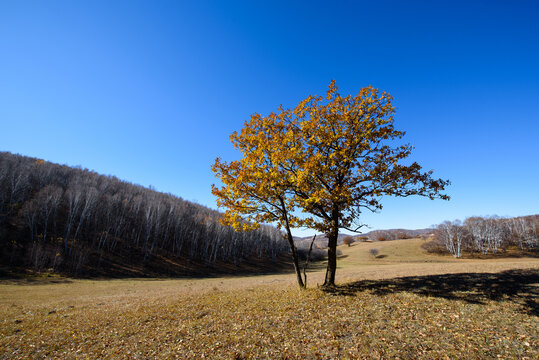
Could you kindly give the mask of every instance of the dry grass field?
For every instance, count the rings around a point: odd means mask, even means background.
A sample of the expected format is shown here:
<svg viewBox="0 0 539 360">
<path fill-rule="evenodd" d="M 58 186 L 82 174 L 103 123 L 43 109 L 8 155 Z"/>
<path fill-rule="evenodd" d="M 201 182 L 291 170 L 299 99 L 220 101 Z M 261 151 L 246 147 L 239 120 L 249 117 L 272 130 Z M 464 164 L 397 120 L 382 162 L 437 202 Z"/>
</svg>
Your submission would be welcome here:
<svg viewBox="0 0 539 360">
<path fill-rule="evenodd" d="M 341 285 L 333 291 L 322 291 L 315 286 L 323 280 L 323 266 L 314 266 L 309 275 L 307 292 L 296 289 L 293 274 L 187 279 L 78 280 L 51 276 L 0 280 L 0 359 L 56 358 L 61 359 L 198 359 L 202 358 L 229 359 L 397 359 L 421 358 L 426 359 L 539 359 L 539 258 L 457 260 L 452 257 L 426 254 L 420 247 L 421 239 L 354 244 L 350 247 L 342 246 L 337 277 Z M 372 247 L 380 250 L 376 259 L 368 252 Z"/>
</svg>

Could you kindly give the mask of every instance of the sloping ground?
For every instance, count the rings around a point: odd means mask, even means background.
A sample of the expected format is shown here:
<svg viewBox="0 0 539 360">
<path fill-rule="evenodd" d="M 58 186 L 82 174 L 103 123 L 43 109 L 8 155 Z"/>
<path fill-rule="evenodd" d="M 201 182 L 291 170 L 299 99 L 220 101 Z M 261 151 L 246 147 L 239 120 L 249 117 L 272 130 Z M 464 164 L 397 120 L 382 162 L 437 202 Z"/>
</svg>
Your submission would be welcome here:
<svg viewBox="0 0 539 360">
<path fill-rule="evenodd" d="M 376 241 L 372 242 L 356 242 L 349 247 L 345 245 L 338 247 L 343 252 L 338 260 L 337 279 L 338 283 L 367 279 L 384 279 L 407 276 L 417 276 L 433 274 L 441 274 L 471 272 L 496 272 L 513 269 L 539 268 L 539 259 L 530 257 L 512 258 L 478 259 L 456 259 L 449 255 L 441 255 L 429 254 L 420 246 L 429 240 L 421 239 L 410 239 L 408 240 Z M 324 271 L 312 274 L 310 284 L 323 283 Z M 370 249 L 377 249 L 378 253 L 376 257 L 370 254 Z"/>
<path fill-rule="evenodd" d="M 451 257 L 425 254 L 420 247 L 422 240 L 355 243 L 352 247 L 343 246 L 337 277 L 340 283 L 348 282 L 330 293 L 311 287 L 323 279 L 324 271 L 317 268 L 309 274 L 310 291 L 296 290 L 293 274 L 192 279 L 157 280 L 143 279 L 94 281 L 51 277 L 0 284 L 0 358 L 19 359 L 46 357 L 55 358 L 175 358 L 179 359 L 222 358 L 310 359 L 345 358 L 464 358 L 468 359 L 507 358 L 533 359 L 539 357 L 539 310 L 537 302 L 539 295 L 539 259 L 456 260 Z M 379 249 L 378 258 L 371 257 L 369 248 Z"/>
</svg>

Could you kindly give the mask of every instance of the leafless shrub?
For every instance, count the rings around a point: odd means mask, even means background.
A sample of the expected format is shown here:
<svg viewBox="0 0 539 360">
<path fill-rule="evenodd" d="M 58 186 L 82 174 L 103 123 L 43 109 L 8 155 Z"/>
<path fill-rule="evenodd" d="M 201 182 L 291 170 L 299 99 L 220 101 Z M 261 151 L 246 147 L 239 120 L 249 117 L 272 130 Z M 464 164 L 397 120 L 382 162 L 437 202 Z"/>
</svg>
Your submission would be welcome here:
<svg viewBox="0 0 539 360">
<path fill-rule="evenodd" d="M 53 249 L 41 242 L 34 241 L 32 245 L 28 254 L 30 258 L 29 262 L 34 270 L 41 271 L 48 268 L 52 267 L 54 260 L 55 255 Z"/>
<path fill-rule="evenodd" d="M 421 245 L 421 248 L 425 250 L 429 253 L 438 254 L 447 254 L 447 250 L 445 246 L 438 240 L 434 239 L 435 240 L 428 241 Z"/>
<path fill-rule="evenodd" d="M 313 262 L 325 260 L 327 257 L 327 250 L 322 249 L 313 247 L 313 248 L 310 255 L 310 261 L 314 261 Z M 307 257 L 309 249 L 305 248 L 298 248 L 297 251 L 298 252 L 298 256 L 301 260 L 305 260 Z"/>
<path fill-rule="evenodd" d="M 380 251 L 376 248 L 373 248 L 369 250 L 369 254 L 375 258 L 378 256 L 379 252 Z"/>
</svg>

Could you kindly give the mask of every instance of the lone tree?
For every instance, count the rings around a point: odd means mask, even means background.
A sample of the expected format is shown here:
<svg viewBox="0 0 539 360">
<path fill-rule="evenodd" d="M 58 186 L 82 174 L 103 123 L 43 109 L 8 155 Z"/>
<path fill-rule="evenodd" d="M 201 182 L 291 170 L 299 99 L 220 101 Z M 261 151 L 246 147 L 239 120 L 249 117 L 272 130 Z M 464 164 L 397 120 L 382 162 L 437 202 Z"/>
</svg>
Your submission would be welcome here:
<svg viewBox="0 0 539 360">
<path fill-rule="evenodd" d="M 378 256 L 379 252 L 380 251 L 376 248 L 373 248 L 369 250 L 370 255 L 374 257 L 375 259 Z"/>
<path fill-rule="evenodd" d="M 393 128 L 394 108 L 391 104 L 392 96 L 371 87 L 362 88 L 357 95 L 341 97 L 333 80 L 324 99 L 320 96 L 309 96 L 293 110 L 279 107 L 278 112 L 265 117 L 255 114 L 246 123 L 240 135 L 235 133 L 230 137 L 243 156 L 239 162 L 223 163 L 218 159 L 213 168 L 226 186 L 221 189 L 213 188 L 213 192 L 218 198 L 218 204 L 228 208 L 224 218 L 225 223 L 247 214 L 247 220 L 257 220 L 271 221 L 290 226 L 308 226 L 326 234 L 328 238 L 328 261 L 324 286 L 335 286 L 335 280 L 338 234 L 340 229 L 358 232 L 363 225 L 358 221 L 363 210 L 376 211 L 382 209 L 381 196 L 388 195 L 402 197 L 416 195 L 449 200 L 448 196 L 441 193 L 450 181 L 432 178 L 432 171 L 424 172 L 416 162 L 406 165 L 401 162 L 411 154 L 412 146 L 408 144 L 394 144 L 406 134 Z M 291 215 L 297 207 L 304 214 L 300 218 Z M 275 204 L 281 204 L 280 211 L 275 211 Z"/>
<path fill-rule="evenodd" d="M 349 247 L 355 242 L 355 239 L 351 236 L 347 236 L 343 239 L 343 243 Z"/>
</svg>

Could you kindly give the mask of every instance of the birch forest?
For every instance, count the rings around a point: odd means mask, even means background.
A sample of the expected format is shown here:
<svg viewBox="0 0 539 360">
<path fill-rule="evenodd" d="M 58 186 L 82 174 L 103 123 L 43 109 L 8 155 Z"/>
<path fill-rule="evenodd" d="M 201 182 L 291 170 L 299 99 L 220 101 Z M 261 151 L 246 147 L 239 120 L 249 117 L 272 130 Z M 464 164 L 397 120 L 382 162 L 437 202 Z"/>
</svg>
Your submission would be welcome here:
<svg viewBox="0 0 539 360">
<path fill-rule="evenodd" d="M 435 232 L 434 239 L 437 242 L 456 258 L 462 257 L 464 253 L 475 253 L 484 255 L 500 253 L 504 253 L 509 249 L 516 249 L 522 253 L 536 254 L 539 250 L 539 214 L 525 217 L 503 218 L 495 216 L 485 217 L 470 217 L 463 221 L 457 220 L 452 222 L 446 221 L 438 225 Z"/>
<path fill-rule="evenodd" d="M 0 152 L 0 264 L 9 267 L 21 267 L 77 274 L 117 272 L 128 275 L 131 264 L 139 267 L 158 262 L 169 264 L 167 272 L 178 274 L 184 266 L 207 268 L 214 268 L 220 264 L 231 264 L 236 266 L 249 259 L 255 259 L 259 262 L 273 262 L 288 251 L 288 245 L 279 230 L 269 226 L 261 226 L 258 230 L 249 232 L 236 232 L 230 227 L 219 224 L 221 213 L 170 194 L 162 193 L 109 176 L 100 175 L 89 170 L 60 165 L 33 158 Z"/>
</svg>

